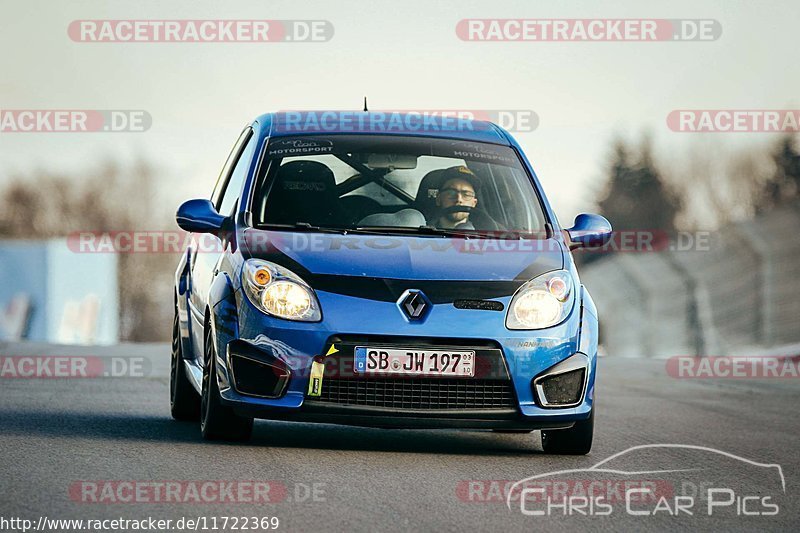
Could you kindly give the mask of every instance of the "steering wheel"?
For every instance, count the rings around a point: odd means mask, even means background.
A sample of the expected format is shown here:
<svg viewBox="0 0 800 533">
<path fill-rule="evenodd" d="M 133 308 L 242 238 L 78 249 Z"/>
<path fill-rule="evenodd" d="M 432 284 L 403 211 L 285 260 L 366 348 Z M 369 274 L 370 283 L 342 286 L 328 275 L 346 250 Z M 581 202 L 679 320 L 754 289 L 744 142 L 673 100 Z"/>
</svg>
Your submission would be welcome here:
<svg viewBox="0 0 800 533">
<path fill-rule="evenodd" d="M 463 205 L 455 205 L 447 208 L 439 208 L 439 216 L 459 212 L 465 212 L 470 214 L 469 221 L 475 229 L 490 231 L 497 231 L 503 229 L 500 225 L 485 212 L 475 207 Z"/>
<path fill-rule="evenodd" d="M 449 214 L 458 212 L 462 212 L 471 213 L 475 208 L 471 206 L 461 205 L 455 205 L 448 207 L 439 209 L 439 213 L 444 214 Z"/>
</svg>

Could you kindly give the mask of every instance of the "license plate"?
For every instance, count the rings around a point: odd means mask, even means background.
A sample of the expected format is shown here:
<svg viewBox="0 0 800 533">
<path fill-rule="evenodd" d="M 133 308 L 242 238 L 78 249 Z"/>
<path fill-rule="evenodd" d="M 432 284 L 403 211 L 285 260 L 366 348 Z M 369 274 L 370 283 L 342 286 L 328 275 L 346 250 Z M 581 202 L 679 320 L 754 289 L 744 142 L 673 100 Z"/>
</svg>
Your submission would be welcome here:
<svg viewBox="0 0 800 533">
<path fill-rule="evenodd" d="M 475 351 L 456 351 L 445 349 L 409 349 L 357 346 L 355 350 L 355 372 L 365 374 L 386 374 L 473 377 L 475 372 Z"/>
</svg>

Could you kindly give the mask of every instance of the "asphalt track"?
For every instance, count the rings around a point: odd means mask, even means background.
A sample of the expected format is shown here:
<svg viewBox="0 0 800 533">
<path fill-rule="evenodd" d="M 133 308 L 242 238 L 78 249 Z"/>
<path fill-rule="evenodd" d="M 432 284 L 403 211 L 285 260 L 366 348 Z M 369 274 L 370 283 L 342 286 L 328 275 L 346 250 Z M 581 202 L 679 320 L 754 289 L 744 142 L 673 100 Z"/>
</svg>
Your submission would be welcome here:
<svg viewBox="0 0 800 533">
<path fill-rule="evenodd" d="M 663 360 L 606 358 L 600 359 L 595 444 L 590 456 L 561 457 L 542 454 L 538 434 L 500 434 L 487 431 L 393 430 L 259 421 L 249 444 L 204 443 L 195 424 L 171 421 L 168 410 L 167 345 L 124 345 L 107 348 L 71 348 L 32 344 L 0 345 L 0 355 L 82 355 L 144 358 L 143 377 L 59 379 L 0 378 L 0 529 L 15 530 L 1 519 L 107 519 L 171 519 L 173 532 L 179 519 L 205 518 L 205 531 L 222 529 L 224 517 L 278 517 L 281 531 L 404 531 L 629 530 L 797 530 L 800 525 L 800 423 L 796 414 L 800 401 L 800 379 L 747 380 L 688 380 L 669 377 Z M 585 469 L 629 448 L 652 444 L 681 444 L 699 448 L 639 447 L 612 460 L 614 473 L 559 472 L 543 478 L 562 482 L 572 496 L 591 479 L 611 504 L 611 513 L 573 512 L 555 506 L 542 516 L 522 513 L 544 509 L 542 502 L 524 503 L 512 495 L 509 507 L 504 494 L 516 480 L 554 472 Z M 629 511 L 654 511 L 655 501 L 630 502 L 619 494 L 619 487 L 636 487 L 639 480 L 654 481 L 669 507 L 675 496 L 696 490 L 691 514 L 674 515 L 663 509 L 655 515 L 630 515 Z M 218 487 L 220 483 L 240 482 L 235 498 L 249 501 L 220 503 L 218 494 L 192 495 L 190 488 Z M 182 488 L 169 499 L 152 488 L 176 481 Z M 707 487 L 727 489 L 708 514 Z M 258 503 L 249 503 L 251 482 L 261 483 Z M 244 523 L 228 518 L 226 531 L 242 531 Z M 730 495 L 735 503 L 719 503 Z M 746 516 L 747 511 L 770 514 Z"/>
</svg>

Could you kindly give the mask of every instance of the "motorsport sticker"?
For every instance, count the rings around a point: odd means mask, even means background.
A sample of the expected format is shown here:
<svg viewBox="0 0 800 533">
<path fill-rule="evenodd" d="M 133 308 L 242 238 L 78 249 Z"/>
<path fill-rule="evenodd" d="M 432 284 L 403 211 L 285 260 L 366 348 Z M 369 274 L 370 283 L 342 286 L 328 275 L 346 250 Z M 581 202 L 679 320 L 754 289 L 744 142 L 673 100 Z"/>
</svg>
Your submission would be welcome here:
<svg viewBox="0 0 800 533">
<path fill-rule="evenodd" d="M 469 160 L 481 160 L 511 164 L 515 163 L 514 159 L 500 153 L 487 146 L 476 143 L 469 143 L 461 141 L 452 143 L 453 149 L 452 156 Z"/>
<path fill-rule="evenodd" d="M 333 151 L 333 141 L 325 139 L 303 138 L 305 139 L 278 139 L 271 142 L 268 147 L 268 156 L 287 156 L 313 154 L 330 153 Z"/>
</svg>

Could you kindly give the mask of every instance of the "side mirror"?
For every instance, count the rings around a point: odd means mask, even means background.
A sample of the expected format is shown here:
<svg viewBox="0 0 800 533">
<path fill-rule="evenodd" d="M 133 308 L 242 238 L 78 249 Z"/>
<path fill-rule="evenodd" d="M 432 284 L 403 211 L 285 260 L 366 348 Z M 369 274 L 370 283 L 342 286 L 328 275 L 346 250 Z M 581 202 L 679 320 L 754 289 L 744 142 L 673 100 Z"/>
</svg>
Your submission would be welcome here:
<svg viewBox="0 0 800 533">
<path fill-rule="evenodd" d="M 220 231 L 225 221 L 225 217 L 219 214 L 210 200 L 206 199 L 195 199 L 184 202 L 179 208 L 176 215 L 176 220 L 179 227 L 187 232 L 200 233 L 215 233 Z"/>
<path fill-rule="evenodd" d="M 569 249 L 574 249 L 584 247 L 598 247 L 603 245 L 608 242 L 612 234 L 612 227 L 608 220 L 599 215 L 582 213 L 576 217 L 573 227 L 566 230 L 569 236 L 570 242 Z"/>
</svg>

